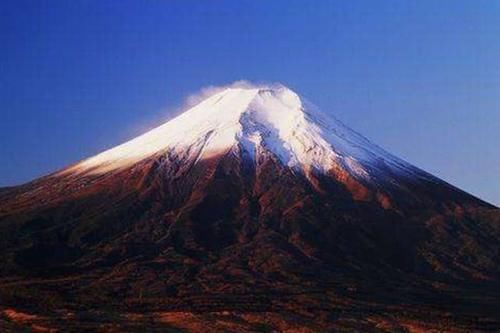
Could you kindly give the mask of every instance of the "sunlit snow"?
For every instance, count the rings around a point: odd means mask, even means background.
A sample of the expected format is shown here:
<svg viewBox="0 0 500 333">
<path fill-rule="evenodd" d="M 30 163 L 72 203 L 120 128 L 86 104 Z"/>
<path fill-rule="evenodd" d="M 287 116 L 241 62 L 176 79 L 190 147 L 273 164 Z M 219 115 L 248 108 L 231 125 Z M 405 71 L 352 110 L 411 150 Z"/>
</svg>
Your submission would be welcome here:
<svg viewBox="0 0 500 333">
<path fill-rule="evenodd" d="M 186 154 L 186 151 L 199 151 L 196 160 L 207 158 L 230 150 L 236 147 L 245 150 L 252 159 L 261 151 L 265 150 L 270 152 L 291 168 L 308 172 L 313 169 L 322 172 L 327 172 L 335 165 L 340 165 L 354 175 L 361 178 L 369 178 L 385 166 L 399 172 L 413 173 L 413 167 L 384 151 L 330 116 L 324 114 L 312 105 L 306 102 L 293 91 L 283 86 L 248 86 L 246 87 L 229 87 L 207 98 L 197 105 L 164 124 L 132 140 L 81 162 L 68 170 L 69 172 L 98 174 L 130 166 L 148 157 L 166 152 L 171 156 Z"/>
</svg>

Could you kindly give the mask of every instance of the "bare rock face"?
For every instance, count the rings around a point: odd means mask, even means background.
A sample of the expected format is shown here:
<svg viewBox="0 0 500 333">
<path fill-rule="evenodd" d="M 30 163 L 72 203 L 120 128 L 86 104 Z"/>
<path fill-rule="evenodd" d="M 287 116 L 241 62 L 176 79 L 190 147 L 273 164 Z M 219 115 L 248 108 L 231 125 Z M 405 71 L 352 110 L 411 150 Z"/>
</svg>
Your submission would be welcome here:
<svg viewBox="0 0 500 333">
<path fill-rule="evenodd" d="M 394 331 L 409 330 L 492 331 L 499 326 L 498 310 L 500 267 L 500 210 L 391 155 L 336 120 L 329 118 L 285 87 L 226 88 L 167 123 L 139 137 L 61 171 L 20 186 L 0 190 L 0 306 L 4 307 L 4 325 L 14 331 L 24 324 L 14 318 L 31 318 L 27 323 L 62 329 L 99 329 L 108 324 L 129 332 L 147 327 L 154 331 L 182 330 L 195 332 L 228 330 L 237 332 L 301 330 L 306 331 Z"/>
</svg>

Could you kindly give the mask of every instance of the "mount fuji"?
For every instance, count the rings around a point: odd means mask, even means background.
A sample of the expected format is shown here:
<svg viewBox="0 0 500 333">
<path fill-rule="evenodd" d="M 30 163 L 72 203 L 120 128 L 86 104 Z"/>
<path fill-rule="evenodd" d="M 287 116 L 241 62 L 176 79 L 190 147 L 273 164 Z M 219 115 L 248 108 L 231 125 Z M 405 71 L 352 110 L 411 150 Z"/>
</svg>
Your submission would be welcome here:
<svg viewBox="0 0 500 333">
<path fill-rule="evenodd" d="M 498 309 L 500 269 L 500 216 L 499 209 L 388 153 L 283 85 L 224 87 L 179 116 L 134 139 L 54 173 L 20 186 L 0 189 L 0 296 L 1 324 L 14 331 L 28 324 L 63 330 L 98 329 L 112 325 L 120 331 L 139 331 L 147 327 L 150 331 L 235 332 L 275 331 L 303 332 L 336 331 L 390 332 L 403 331 L 492 331 L 499 327 Z M 23 315 L 31 320 L 15 320 Z"/>
</svg>

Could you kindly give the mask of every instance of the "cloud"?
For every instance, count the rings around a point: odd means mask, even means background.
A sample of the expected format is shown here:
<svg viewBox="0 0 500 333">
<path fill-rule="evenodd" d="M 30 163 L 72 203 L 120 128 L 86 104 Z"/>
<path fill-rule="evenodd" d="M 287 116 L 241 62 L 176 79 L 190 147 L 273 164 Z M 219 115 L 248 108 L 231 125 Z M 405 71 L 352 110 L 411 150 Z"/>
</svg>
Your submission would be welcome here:
<svg viewBox="0 0 500 333">
<path fill-rule="evenodd" d="M 197 92 L 188 96 L 185 101 L 182 107 L 182 111 L 184 111 L 195 106 L 204 100 L 210 97 L 227 89 L 232 88 L 252 89 L 261 88 L 269 88 L 282 87 L 283 85 L 279 83 L 267 83 L 263 82 L 255 83 L 249 81 L 243 80 L 239 80 L 227 85 L 218 86 L 214 86 L 210 85 L 202 88 Z"/>
</svg>

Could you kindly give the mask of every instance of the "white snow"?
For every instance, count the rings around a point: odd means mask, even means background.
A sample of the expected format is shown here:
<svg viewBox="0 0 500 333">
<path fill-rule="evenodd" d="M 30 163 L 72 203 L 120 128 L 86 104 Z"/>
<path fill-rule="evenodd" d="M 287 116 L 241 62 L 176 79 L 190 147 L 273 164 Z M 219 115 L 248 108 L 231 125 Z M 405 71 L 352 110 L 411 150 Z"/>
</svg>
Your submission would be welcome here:
<svg viewBox="0 0 500 333">
<path fill-rule="evenodd" d="M 130 141 L 83 161 L 65 172 L 99 174 L 131 166 L 138 162 L 155 154 L 164 153 L 174 156 L 202 159 L 226 152 L 239 145 L 253 160 L 263 148 L 276 155 L 287 166 L 307 173 L 313 169 L 322 172 L 327 172 L 335 165 L 340 165 L 357 177 L 367 179 L 381 173 L 384 167 L 388 167 L 395 171 L 409 173 L 415 172 L 414 168 L 376 146 L 335 119 L 323 113 L 289 89 L 283 86 L 248 87 L 228 88 L 213 95 L 174 119 Z"/>
<path fill-rule="evenodd" d="M 177 117 L 158 127 L 136 138 L 116 147 L 83 161 L 72 168 L 72 171 L 88 171 L 92 173 L 101 173 L 129 166 L 159 152 L 171 149 L 175 153 L 181 153 L 187 149 L 203 145 L 203 157 L 210 157 L 211 154 L 220 152 L 233 146 L 238 129 L 238 120 L 256 94 L 258 90 L 246 89 L 228 89 L 212 96 Z"/>
</svg>

